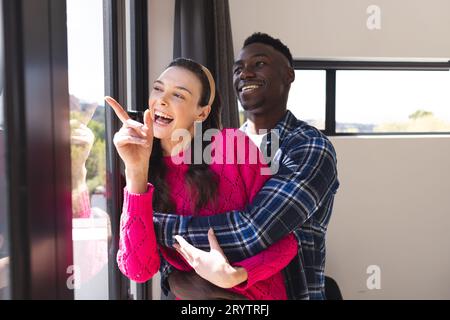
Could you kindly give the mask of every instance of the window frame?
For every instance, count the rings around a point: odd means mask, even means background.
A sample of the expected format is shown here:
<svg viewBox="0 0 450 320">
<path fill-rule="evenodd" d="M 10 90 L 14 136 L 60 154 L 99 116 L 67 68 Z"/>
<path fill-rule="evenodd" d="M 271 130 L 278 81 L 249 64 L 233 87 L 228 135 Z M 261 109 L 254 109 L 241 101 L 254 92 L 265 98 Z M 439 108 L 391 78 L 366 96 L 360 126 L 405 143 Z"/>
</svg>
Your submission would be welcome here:
<svg viewBox="0 0 450 320">
<path fill-rule="evenodd" d="M 103 0 L 104 13 L 105 57 L 105 94 L 113 97 L 125 107 L 129 100 L 131 104 L 127 109 L 131 117 L 141 115 L 147 107 L 147 100 L 149 95 L 148 76 L 148 37 L 147 0 Z M 107 172 L 110 177 L 110 194 L 115 195 L 109 203 L 108 212 L 111 218 L 112 238 L 112 247 L 109 251 L 109 298 L 115 300 L 132 299 L 130 280 L 123 275 L 118 268 L 116 261 L 119 241 L 120 218 L 122 210 L 123 196 L 123 189 L 125 185 L 124 170 L 122 162 L 115 149 L 113 141 L 114 134 L 119 130 L 122 124 L 110 107 L 106 109 L 106 126 Z M 152 279 L 144 283 L 137 284 L 136 300 L 152 300 Z M 127 34 L 129 34 L 129 51 L 127 51 Z M 129 19 L 130 30 L 127 30 L 127 19 Z M 131 62 L 127 66 L 127 60 Z"/>
<path fill-rule="evenodd" d="M 416 62 L 394 61 L 390 62 L 374 61 L 339 61 L 317 60 L 293 60 L 293 66 L 295 70 L 322 70 L 326 71 L 326 94 L 325 117 L 325 129 L 321 131 L 328 136 L 394 136 L 403 135 L 407 136 L 420 135 L 449 135 L 450 132 L 372 132 L 348 133 L 342 132 L 336 132 L 336 72 L 344 70 L 361 70 L 368 71 L 372 70 L 395 71 L 445 71 L 450 72 L 450 61 L 446 62 Z"/>
<path fill-rule="evenodd" d="M 10 243 L 10 289 L 12 299 L 73 299 L 75 293 L 67 287 L 67 267 L 73 264 L 71 206 L 69 102 L 68 95 L 67 60 L 66 2 L 57 0 L 3 0 L 5 55 L 5 80 L 4 93 L 6 145 L 7 146 L 8 212 Z M 36 125 L 36 119 L 46 119 L 43 126 Z"/>
<path fill-rule="evenodd" d="M 107 202 L 107 210 L 111 220 L 111 228 L 112 232 L 111 247 L 108 252 L 109 286 L 109 300 L 126 300 L 130 298 L 129 289 L 129 283 L 117 267 L 116 258 L 119 240 L 121 206 L 123 199 L 123 192 L 120 174 L 122 171 L 119 157 L 114 147 L 113 140 L 114 133 L 121 127 L 120 121 L 110 108 L 106 106 L 105 113 L 106 121 L 105 125 L 106 135 L 106 143 L 107 161 L 106 165 L 107 175 L 107 191 L 111 196 L 111 200 Z M 103 0 L 104 20 L 104 53 L 105 75 L 105 95 L 112 96 L 120 103 L 126 100 L 127 95 L 126 82 L 125 22 L 125 0 Z"/>
<path fill-rule="evenodd" d="M 10 239 L 10 299 L 74 299 L 74 290 L 68 287 L 69 276 L 67 270 L 73 263 L 71 184 L 70 113 L 68 78 L 67 33 L 67 11 L 66 1 L 56 0 L 0 0 L 3 9 L 5 74 L 4 97 L 4 116 L 7 179 L 7 216 Z M 105 72 L 105 95 L 113 96 L 120 102 L 125 102 L 128 93 L 142 112 L 145 108 L 144 103 L 148 98 L 147 22 L 146 0 L 110 0 L 103 0 Z M 113 195 L 108 201 L 108 213 L 111 217 L 112 245 L 108 253 L 109 285 L 109 300 L 130 299 L 130 282 L 119 270 L 116 261 L 124 182 L 120 159 L 113 144 L 113 135 L 122 125 L 110 108 L 106 108 L 106 139 L 108 194 Z M 127 79 L 125 8 L 126 2 L 131 6 L 131 79 Z M 137 297 L 143 299 L 151 298 L 151 286 L 144 285 Z M 132 82 L 132 91 L 127 93 L 127 80 Z"/>
</svg>

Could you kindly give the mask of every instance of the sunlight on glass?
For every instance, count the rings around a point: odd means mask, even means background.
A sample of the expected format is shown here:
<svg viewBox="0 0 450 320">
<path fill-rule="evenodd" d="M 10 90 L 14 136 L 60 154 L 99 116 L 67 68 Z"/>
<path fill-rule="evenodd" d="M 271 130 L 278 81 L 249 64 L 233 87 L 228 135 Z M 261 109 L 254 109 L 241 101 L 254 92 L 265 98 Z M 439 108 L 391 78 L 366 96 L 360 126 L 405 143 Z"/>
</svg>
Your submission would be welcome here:
<svg viewBox="0 0 450 320">
<path fill-rule="evenodd" d="M 361 132 L 366 133 L 375 132 L 450 132 L 450 71 L 336 71 L 336 110 L 337 132 Z"/>
<path fill-rule="evenodd" d="M 302 120 L 319 129 L 324 130 L 325 128 L 325 117 L 326 95 L 326 72 L 323 70 L 295 70 L 295 80 L 291 87 L 288 102 L 288 108 L 298 119 Z"/>
<path fill-rule="evenodd" d="M 67 0 L 68 51 L 69 65 L 70 116 L 71 138 L 72 184 L 73 233 L 74 266 L 70 266 L 67 271 L 70 277 L 67 284 L 75 290 L 75 299 L 108 299 L 108 248 L 111 237 L 110 222 L 107 212 L 106 199 L 106 158 L 105 135 L 104 83 L 103 28 L 103 0 Z"/>
</svg>

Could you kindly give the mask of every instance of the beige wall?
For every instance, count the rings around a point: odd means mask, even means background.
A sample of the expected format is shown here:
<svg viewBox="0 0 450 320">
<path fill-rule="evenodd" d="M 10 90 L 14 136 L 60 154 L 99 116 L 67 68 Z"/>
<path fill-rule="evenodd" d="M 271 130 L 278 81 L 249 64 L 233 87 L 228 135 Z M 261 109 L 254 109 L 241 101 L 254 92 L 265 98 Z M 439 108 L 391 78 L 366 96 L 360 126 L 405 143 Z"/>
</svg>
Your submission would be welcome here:
<svg viewBox="0 0 450 320">
<path fill-rule="evenodd" d="M 256 31 L 266 32 L 281 39 L 290 46 L 295 58 L 312 59 L 385 59 L 390 60 L 440 59 L 449 60 L 450 54 L 450 1 L 445 0 L 307 0 L 229 0 L 233 32 L 234 48 L 237 53 L 246 37 Z M 365 12 L 369 5 L 378 5 L 381 10 L 381 30 L 369 30 L 365 24 L 369 15 Z"/>
<path fill-rule="evenodd" d="M 329 227 L 327 242 L 327 267 L 326 272 L 337 280 L 343 292 L 344 298 L 357 299 L 450 299 L 450 136 L 442 137 L 378 137 L 358 138 L 336 137 L 332 138 L 338 157 L 338 168 L 341 185 L 337 195 L 332 218 Z M 381 290 L 367 290 L 366 281 L 369 276 L 366 272 L 369 265 L 378 265 L 381 270 Z"/>
</svg>

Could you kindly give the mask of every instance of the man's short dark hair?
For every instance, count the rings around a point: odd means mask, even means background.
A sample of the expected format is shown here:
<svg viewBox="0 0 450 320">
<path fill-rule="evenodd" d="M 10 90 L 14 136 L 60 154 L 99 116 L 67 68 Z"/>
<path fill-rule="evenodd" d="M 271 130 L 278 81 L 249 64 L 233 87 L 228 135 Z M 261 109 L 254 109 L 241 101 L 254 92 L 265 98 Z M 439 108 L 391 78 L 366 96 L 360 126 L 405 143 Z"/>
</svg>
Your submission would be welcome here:
<svg viewBox="0 0 450 320">
<path fill-rule="evenodd" d="M 243 48 L 251 44 L 256 43 L 260 43 L 268 45 L 272 47 L 276 50 L 283 54 L 288 60 L 290 64 L 291 67 L 293 67 L 293 60 L 292 55 L 289 48 L 279 39 L 276 39 L 266 33 L 256 32 L 247 38 L 244 42 Z"/>
</svg>

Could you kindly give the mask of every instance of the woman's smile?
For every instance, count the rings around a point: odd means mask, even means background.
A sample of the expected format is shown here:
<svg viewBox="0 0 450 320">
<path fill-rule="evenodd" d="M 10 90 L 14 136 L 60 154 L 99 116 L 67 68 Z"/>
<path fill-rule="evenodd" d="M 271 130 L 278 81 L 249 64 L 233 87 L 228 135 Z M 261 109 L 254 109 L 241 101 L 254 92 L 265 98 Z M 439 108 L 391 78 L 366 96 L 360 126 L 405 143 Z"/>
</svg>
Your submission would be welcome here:
<svg viewBox="0 0 450 320">
<path fill-rule="evenodd" d="M 166 126 L 173 122 L 174 118 L 174 117 L 167 114 L 163 112 L 159 111 L 155 111 L 154 116 L 154 123 L 161 126 Z"/>
</svg>

